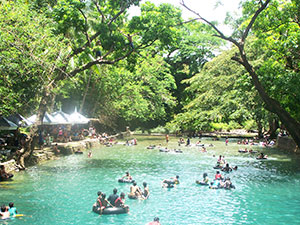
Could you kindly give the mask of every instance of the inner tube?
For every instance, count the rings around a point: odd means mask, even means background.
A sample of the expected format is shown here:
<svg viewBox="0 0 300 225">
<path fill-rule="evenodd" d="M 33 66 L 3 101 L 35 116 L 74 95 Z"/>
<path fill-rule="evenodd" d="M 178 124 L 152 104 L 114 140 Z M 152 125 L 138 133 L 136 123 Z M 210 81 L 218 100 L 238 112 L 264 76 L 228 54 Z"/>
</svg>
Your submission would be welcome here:
<svg viewBox="0 0 300 225">
<path fill-rule="evenodd" d="M 204 144 L 196 144 L 197 147 L 204 147 Z"/>
<path fill-rule="evenodd" d="M 203 186 L 208 186 L 210 184 L 197 180 L 196 179 L 196 183 Z"/>
<path fill-rule="evenodd" d="M 248 151 L 242 150 L 241 149 L 237 151 L 240 153 L 248 153 Z"/>
<path fill-rule="evenodd" d="M 258 157 L 255 159 L 260 160 L 266 160 L 267 158 L 266 157 L 262 158 L 258 158 Z"/>
<path fill-rule="evenodd" d="M 133 180 L 119 179 L 118 178 L 118 182 L 121 183 L 132 183 L 135 181 Z"/>
<path fill-rule="evenodd" d="M 253 154 L 255 153 L 258 153 L 258 151 L 250 151 L 248 152 Z"/>
<path fill-rule="evenodd" d="M 169 152 L 169 150 L 167 149 L 159 149 L 159 152 Z"/>
<path fill-rule="evenodd" d="M 14 175 L 9 173 L 8 175 L 7 173 L 8 177 L 9 178 L 4 177 L 0 177 L 0 181 L 12 181 L 12 179 Z"/>
<path fill-rule="evenodd" d="M 174 188 L 175 183 L 176 184 L 180 184 L 179 183 L 177 180 L 176 182 L 168 180 L 165 180 L 164 183 L 165 185 L 166 183 L 165 187 L 168 188 Z"/>
<path fill-rule="evenodd" d="M 220 169 L 224 168 L 220 166 L 217 166 L 213 167 L 213 169 Z"/>
<path fill-rule="evenodd" d="M 107 207 L 109 208 L 105 208 L 102 213 L 104 215 L 113 214 L 121 214 L 128 213 L 129 211 L 129 207 L 121 208 L 123 207 Z M 93 206 L 92 211 L 98 214 L 100 214 L 101 212 L 99 207 L 95 206 Z"/>
<path fill-rule="evenodd" d="M 81 151 L 77 151 L 73 153 L 77 154 L 83 154 L 83 152 Z"/>
</svg>

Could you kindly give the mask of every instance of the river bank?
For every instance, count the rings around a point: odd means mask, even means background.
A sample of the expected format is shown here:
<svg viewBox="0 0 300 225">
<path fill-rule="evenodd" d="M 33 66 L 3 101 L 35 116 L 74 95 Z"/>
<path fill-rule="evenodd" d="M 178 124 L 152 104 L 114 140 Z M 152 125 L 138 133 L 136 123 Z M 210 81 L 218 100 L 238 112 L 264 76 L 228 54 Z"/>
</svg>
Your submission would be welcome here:
<svg viewBox="0 0 300 225">
<path fill-rule="evenodd" d="M 92 148 L 100 147 L 101 145 L 100 141 L 95 138 L 89 138 L 79 141 L 75 141 L 64 143 L 58 143 L 53 144 L 49 147 L 45 147 L 42 149 L 36 149 L 33 154 L 30 161 L 25 165 L 28 167 L 36 165 L 44 162 L 50 160 L 55 160 L 62 156 L 69 155 L 73 154 L 78 151 L 85 151 Z M 238 131 L 236 132 L 212 132 L 202 133 L 202 137 L 223 138 L 254 138 L 256 135 L 256 133 L 251 133 Z M 299 150 L 291 138 L 285 137 L 277 137 L 276 146 L 277 147 L 286 151 L 290 153 L 294 153 L 299 154 L 300 152 Z M 5 166 L 7 172 L 18 172 L 19 170 L 15 160 L 10 160 L 0 164 Z M 143 134 L 135 133 L 131 133 L 131 135 L 140 136 L 140 135 L 147 136 L 163 136 L 166 135 L 161 133 Z M 120 135 L 109 136 L 115 138 L 119 136 L 122 138 L 126 135 L 124 134 Z M 55 144 L 57 144 L 57 148 L 60 153 L 55 152 L 54 147 Z M 171 135 L 172 136 L 183 136 L 181 135 Z M 126 133 L 128 138 L 128 131 L 127 133 Z"/>
<path fill-rule="evenodd" d="M 65 143 L 54 143 L 51 146 L 45 147 L 42 149 L 35 149 L 33 154 L 29 162 L 26 163 L 26 167 L 28 167 L 36 165 L 44 162 L 49 160 L 53 160 L 57 159 L 61 156 L 70 155 L 75 153 L 76 152 L 81 151 L 85 151 L 91 148 L 99 147 L 101 144 L 99 140 L 90 138 L 82 140 L 78 141 L 74 141 Z M 18 172 L 19 170 L 18 166 L 15 160 L 13 159 L 12 159 L 8 161 L 1 163 L 0 164 L 5 166 L 7 172 L 11 173 L 12 172 Z M 57 150 L 55 150 L 55 145 L 57 144 Z"/>
</svg>

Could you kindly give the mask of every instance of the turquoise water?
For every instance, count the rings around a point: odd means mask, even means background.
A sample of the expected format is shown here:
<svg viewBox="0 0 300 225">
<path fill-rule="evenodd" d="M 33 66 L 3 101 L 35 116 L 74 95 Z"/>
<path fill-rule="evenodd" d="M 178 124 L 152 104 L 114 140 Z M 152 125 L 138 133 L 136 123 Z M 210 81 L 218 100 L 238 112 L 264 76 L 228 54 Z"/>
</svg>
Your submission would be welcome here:
<svg viewBox="0 0 300 225">
<path fill-rule="evenodd" d="M 300 162 L 300 158 L 283 154 L 279 149 L 265 149 L 257 147 L 256 150 L 263 151 L 270 156 L 267 161 L 259 161 L 247 154 L 241 154 L 236 151 L 241 148 L 232 141 L 226 147 L 223 141 L 202 140 L 202 143 L 213 143 L 216 147 L 208 147 L 208 153 L 200 152 L 198 147 L 181 147 L 182 154 L 161 153 L 157 150 L 147 150 L 146 146 L 151 143 L 165 145 L 164 137 L 137 137 L 139 145 L 130 147 L 119 145 L 93 149 L 93 158 L 87 158 L 87 151 L 82 155 L 73 155 L 30 168 L 26 171 L 16 174 L 13 182 L 0 183 L 0 204 L 6 204 L 10 201 L 14 201 L 18 210 L 27 216 L 6 221 L 7 224 L 113 224 L 135 225 L 145 224 L 158 215 L 162 225 L 187 224 L 300 224 Z M 130 208 L 129 214 L 100 216 L 90 211 L 97 197 L 96 193 L 100 190 L 109 195 L 115 187 L 121 192 L 129 193 L 130 184 L 120 184 L 116 180 L 123 175 L 128 170 L 141 187 L 144 180 L 148 182 L 151 194 L 147 201 L 126 199 L 126 203 Z M 196 179 L 201 179 L 203 172 L 207 172 L 212 180 L 216 171 L 211 167 L 216 163 L 218 154 L 225 155 L 225 159 L 232 165 L 238 165 L 238 170 L 226 175 L 230 177 L 236 187 L 236 190 L 214 190 L 194 184 Z M 161 188 L 161 180 L 179 174 L 181 184 L 172 189 Z M 172 137 L 168 145 L 171 149 L 177 147 L 177 139 Z M 193 138 L 192 143 L 197 141 Z"/>
</svg>

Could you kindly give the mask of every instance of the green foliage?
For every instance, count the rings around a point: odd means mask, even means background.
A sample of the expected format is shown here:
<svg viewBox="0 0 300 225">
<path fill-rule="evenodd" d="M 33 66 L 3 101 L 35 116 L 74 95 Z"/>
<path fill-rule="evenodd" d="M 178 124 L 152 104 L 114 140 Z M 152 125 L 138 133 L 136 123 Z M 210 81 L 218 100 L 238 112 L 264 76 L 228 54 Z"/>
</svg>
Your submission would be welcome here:
<svg viewBox="0 0 300 225">
<path fill-rule="evenodd" d="M 300 81 L 299 77 L 300 73 L 300 48 L 300 33 L 299 28 L 300 24 L 299 19 L 299 13 L 300 1 L 273 1 L 270 5 L 259 18 L 253 28 L 253 32 L 257 38 L 255 42 L 255 48 L 265 52 L 264 61 L 258 71 L 265 88 L 270 96 L 278 100 L 285 109 L 295 118 L 299 121 L 300 119 L 300 106 L 299 102 L 300 96 L 300 91 L 299 89 Z"/>
<path fill-rule="evenodd" d="M 257 129 L 257 125 L 255 121 L 256 120 L 248 120 L 244 122 L 243 125 L 244 129 L 248 131 L 255 130 Z"/>
<path fill-rule="evenodd" d="M 178 40 L 176 44 L 170 47 L 166 61 L 170 64 L 172 73 L 175 79 L 176 83 L 177 89 L 173 90 L 173 95 L 177 98 L 178 104 L 175 110 L 175 113 L 178 113 L 182 111 L 182 107 L 190 101 L 190 99 L 194 98 L 193 93 L 184 91 L 190 85 L 181 81 L 190 78 L 200 71 L 206 62 L 210 59 L 214 57 L 213 51 L 215 51 L 219 47 L 221 43 L 220 39 L 213 36 L 215 33 L 210 27 L 202 23 L 195 21 L 192 22 L 188 23 L 181 27 L 178 33 Z"/>
<path fill-rule="evenodd" d="M 209 131 L 214 130 L 228 130 L 240 128 L 244 122 L 252 118 L 256 120 L 260 115 L 260 120 L 264 113 L 256 92 L 252 87 L 248 76 L 241 66 L 235 63 L 231 62 L 231 57 L 236 54 L 236 49 L 231 49 L 233 50 L 225 51 L 210 62 L 206 63 L 201 72 L 193 77 L 185 81 L 191 85 L 186 90 L 195 94 L 195 98 L 184 106 L 184 112 L 178 114 L 170 124 L 168 124 L 168 127 L 173 127 L 176 125 L 183 131 L 190 131 L 205 130 Z"/>
<path fill-rule="evenodd" d="M 44 88 L 52 78 L 51 72 L 60 60 L 59 55 L 64 43 L 59 38 L 59 36 L 54 36 L 52 32 L 51 21 L 31 10 L 28 5 L 21 1 L 13 2 L 9 1 L 5 1 L 0 4 L 0 24 L 1 28 L 0 41 L 0 49 L 1 53 L 0 58 L 0 95 L 1 101 L 0 114 L 8 114 L 16 112 L 27 114 L 29 112 L 34 110 L 38 103 L 40 94 Z"/>
</svg>

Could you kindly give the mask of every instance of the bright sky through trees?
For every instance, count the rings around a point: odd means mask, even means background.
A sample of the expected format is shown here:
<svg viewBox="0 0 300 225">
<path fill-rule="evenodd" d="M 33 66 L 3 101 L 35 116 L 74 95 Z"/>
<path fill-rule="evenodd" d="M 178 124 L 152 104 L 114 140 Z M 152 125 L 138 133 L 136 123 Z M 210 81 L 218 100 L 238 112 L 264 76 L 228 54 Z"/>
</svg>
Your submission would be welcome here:
<svg viewBox="0 0 300 225">
<path fill-rule="evenodd" d="M 233 13 L 236 12 L 240 12 L 239 5 L 240 0 L 184 0 L 185 4 L 189 7 L 197 12 L 203 17 L 211 21 L 219 21 L 219 26 L 224 33 L 228 35 L 230 34 L 230 28 L 222 24 L 225 18 L 227 12 Z M 149 0 L 156 5 L 163 3 L 169 3 L 173 5 L 182 9 L 183 18 L 186 20 L 190 18 L 195 18 L 195 15 L 180 5 L 180 0 Z M 139 15 L 139 7 L 130 7 L 130 15 Z M 142 3 L 147 1 L 143 0 Z"/>
</svg>

